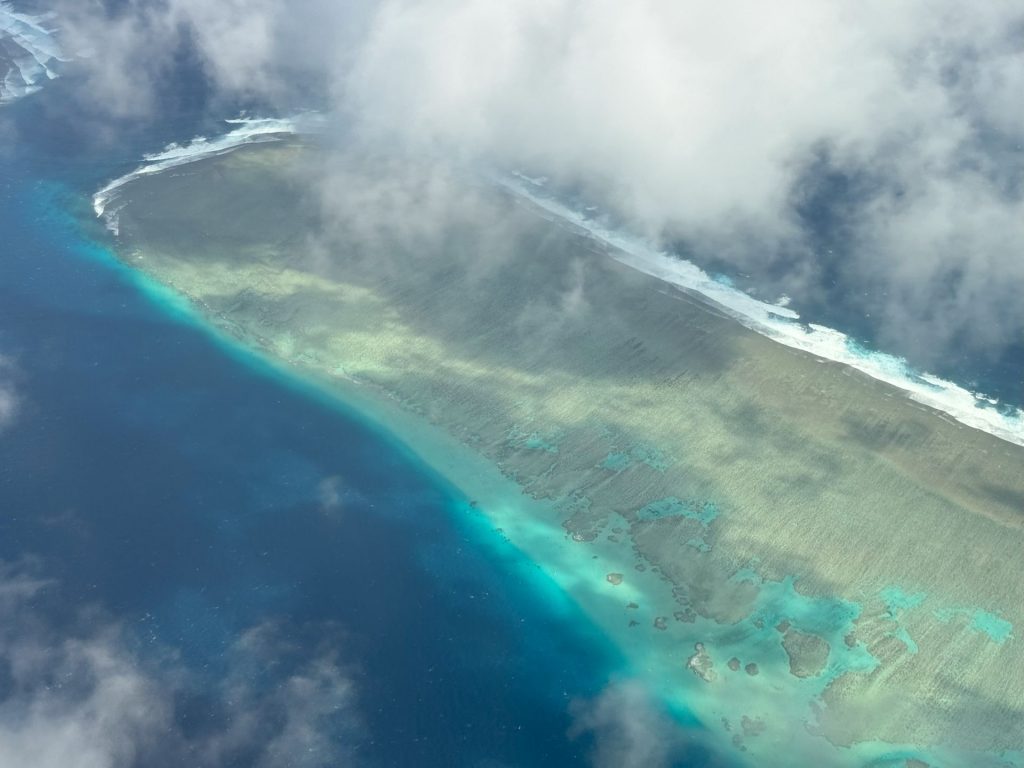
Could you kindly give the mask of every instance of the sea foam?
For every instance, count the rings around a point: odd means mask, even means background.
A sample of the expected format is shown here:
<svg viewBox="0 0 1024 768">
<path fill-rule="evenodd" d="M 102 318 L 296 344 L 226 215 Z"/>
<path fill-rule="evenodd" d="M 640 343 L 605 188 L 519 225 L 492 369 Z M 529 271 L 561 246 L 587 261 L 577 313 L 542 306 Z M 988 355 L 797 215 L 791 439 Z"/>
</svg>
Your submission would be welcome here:
<svg viewBox="0 0 1024 768">
<path fill-rule="evenodd" d="M 57 78 L 56 64 L 62 60 L 60 48 L 54 36 L 55 30 L 48 27 L 46 23 L 53 19 L 53 14 L 33 15 L 16 13 L 10 4 L 0 0 L 0 41 L 8 51 L 6 62 L 9 68 L 0 84 L 0 105 L 9 103 L 39 90 L 42 82 Z M 9 49 L 13 47 L 18 53 L 12 56 Z"/>
<path fill-rule="evenodd" d="M 288 118 L 240 118 L 223 121 L 234 127 L 226 133 L 213 138 L 198 137 L 185 144 L 170 144 L 159 152 L 143 156 L 143 164 L 130 172 L 111 181 L 93 195 L 93 208 L 97 217 L 102 217 L 107 226 L 114 234 L 118 234 L 118 207 L 110 206 L 120 189 L 134 179 L 184 165 L 207 158 L 227 153 L 247 144 L 277 141 L 291 135 L 314 132 L 320 125 L 320 118 L 312 113 Z"/>
<path fill-rule="evenodd" d="M 761 301 L 723 281 L 709 275 L 693 263 L 669 253 L 640 237 L 606 226 L 592 214 L 594 209 L 580 212 L 544 193 L 545 181 L 514 173 L 497 179 L 503 187 L 555 217 L 575 226 L 610 248 L 610 255 L 623 264 L 702 296 L 750 329 L 777 342 L 809 353 L 823 359 L 841 363 L 906 392 L 915 401 L 947 415 L 965 425 L 987 432 L 1008 442 L 1024 446 L 1024 412 L 1017 408 L 1000 407 L 995 399 L 969 391 L 955 383 L 913 368 L 901 357 L 865 348 L 843 332 L 822 325 L 802 322 L 797 312 L 788 307 L 789 297 L 782 297 L 776 304 Z"/>
</svg>

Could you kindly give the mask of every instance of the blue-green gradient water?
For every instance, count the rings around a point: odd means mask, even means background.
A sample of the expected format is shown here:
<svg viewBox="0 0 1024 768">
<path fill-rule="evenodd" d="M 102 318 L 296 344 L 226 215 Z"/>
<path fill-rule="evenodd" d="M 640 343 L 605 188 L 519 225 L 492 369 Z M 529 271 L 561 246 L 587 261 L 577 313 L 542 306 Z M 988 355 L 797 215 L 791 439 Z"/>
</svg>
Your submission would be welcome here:
<svg viewBox="0 0 1024 768">
<path fill-rule="evenodd" d="M 9 360 L 19 404 L 13 421 L 0 432 L 0 563 L 29 565 L 50 583 L 37 609 L 60 635 L 78 633 L 86 615 L 121 626 L 141 664 L 173 666 L 182 681 L 173 698 L 175 727 L 188 742 L 238 719 L 224 681 L 242 675 L 249 697 L 276 690 L 309 658 L 334 658 L 354 691 L 352 705 L 314 723 L 362 766 L 568 766 L 588 764 L 593 738 L 571 734 L 570 700 L 594 698 L 620 670 L 620 658 L 582 614 L 518 553 L 474 519 L 469 503 L 394 442 L 340 407 L 330 407 L 218 341 L 88 238 L 70 215 L 98 185 L 172 139 L 194 136 L 201 126 L 185 94 L 167 117 L 143 126 L 98 125 L 73 99 L 73 82 L 66 80 L 0 113 L 8 136 L 18 136 L 0 157 L 0 353 Z M 270 626 L 282 651 L 270 662 L 240 671 L 232 660 L 245 632 Z M 217 764 L 253 765 L 254 753 L 241 747 Z M 180 764 L 180 753 L 155 751 L 145 765 Z M 0 683 L 0 706 L 15 694 Z"/>
</svg>

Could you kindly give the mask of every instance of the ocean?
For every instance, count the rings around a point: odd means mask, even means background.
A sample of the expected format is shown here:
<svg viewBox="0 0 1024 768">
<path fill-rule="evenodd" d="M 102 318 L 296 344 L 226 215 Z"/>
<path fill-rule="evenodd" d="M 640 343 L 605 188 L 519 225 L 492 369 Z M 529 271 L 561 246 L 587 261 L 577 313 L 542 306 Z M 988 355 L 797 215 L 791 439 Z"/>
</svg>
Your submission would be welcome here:
<svg viewBox="0 0 1024 768">
<path fill-rule="evenodd" d="M 331 764 L 335 748 L 361 766 L 585 765 L 594 740 L 572 730 L 571 701 L 592 699 L 621 671 L 621 657 L 573 603 L 478 517 L 467 500 L 381 430 L 212 336 L 174 299 L 137 276 L 81 231 L 73 214 L 101 184 L 148 152 L 198 133 L 203 116 L 184 107 L 145 131 L 136 125 L 93 144 L 89 112 L 75 103 L 72 82 L 61 79 L 39 95 L 7 107 L 0 118 L 20 137 L 0 154 L 0 347 L 18 407 L 0 434 L 0 563 L 46 582 L 31 615 L 48 626 L 55 645 L 96 632 L 89 624 L 117 627 L 129 656 L 174 689 L 170 720 L 178 745 L 193 757 L 244 714 L 234 689 L 245 688 L 243 700 L 259 702 L 266 733 L 200 764 L 247 765 L 280 727 L 281 712 L 266 705 L 268 695 L 297 680 L 306 660 L 330 656 L 352 700 L 328 706 L 311 719 L 332 749 L 319 757 L 291 756 L 294 765 Z M 273 663 L 238 662 L 248 638 L 274 636 Z M 180 764 L 181 751 L 147 751 L 145 765 Z M 18 702 L 14 687 L 0 685 L 0 712 L 9 715 Z"/>
</svg>

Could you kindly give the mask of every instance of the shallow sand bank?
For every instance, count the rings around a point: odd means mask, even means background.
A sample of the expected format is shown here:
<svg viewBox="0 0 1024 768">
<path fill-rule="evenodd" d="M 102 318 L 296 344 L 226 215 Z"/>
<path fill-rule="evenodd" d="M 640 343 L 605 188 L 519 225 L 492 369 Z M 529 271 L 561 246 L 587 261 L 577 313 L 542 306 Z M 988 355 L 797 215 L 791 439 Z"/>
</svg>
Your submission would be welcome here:
<svg viewBox="0 0 1024 768">
<path fill-rule="evenodd" d="M 188 296 L 219 328 L 334 387 L 344 399 L 371 413 L 478 502 L 486 516 L 582 604 L 667 698 L 682 702 L 754 765 L 862 765 L 889 755 L 894 763 L 917 755 L 942 766 L 1024 764 L 1007 750 L 1024 750 L 1024 659 L 1017 634 L 1024 631 L 1024 580 L 1016 566 L 1024 549 L 1024 450 L 941 417 L 867 376 L 766 340 L 688 294 L 612 260 L 601 245 L 504 194 L 454 177 L 381 180 L 379 172 L 350 163 L 313 195 L 308 183 L 323 160 L 318 151 L 295 144 L 253 147 L 125 185 L 119 243 L 124 260 Z"/>
</svg>

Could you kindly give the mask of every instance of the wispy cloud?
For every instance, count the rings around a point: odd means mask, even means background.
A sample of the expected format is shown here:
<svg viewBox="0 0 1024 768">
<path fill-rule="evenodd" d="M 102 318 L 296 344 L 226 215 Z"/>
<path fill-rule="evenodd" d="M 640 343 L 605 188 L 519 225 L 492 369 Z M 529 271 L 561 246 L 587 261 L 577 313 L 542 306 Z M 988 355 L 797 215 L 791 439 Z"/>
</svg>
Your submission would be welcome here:
<svg viewBox="0 0 1024 768">
<path fill-rule="evenodd" d="M 649 695 L 640 683 L 633 681 L 623 681 L 609 685 L 595 700 L 574 702 L 571 710 L 574 717 L 574 725 L 569 734 L 575 738 L 587 733 L 595 740 L 590 762 L 597 768 L 668 768 L 674 753 L 678 753 L 681 747 L 677 730 L 665 715 L 654 707 Z"/>
<path fill-rule="evenodd" d="M 13 379 L 14 365 L 10 359 L 0 354 L 0 432 L 13 423 L 19 409 L 20 399 L 16 391 Z"/>
<path fill-rule="evenodd" d="M 353 686 L 338 658 L 336 645 L 328 644 L 306 657 L 308 650 L 289 643 L 286 627 L 269 623 L 252 628 L 227 650 L 228 675 L 211 689 L 201 687 L 170 651 L 139 653 L 128 629 L 96 609 L 85 609 L 73 618 L 64 615 L 59 627 L 40 606 L 59 596 L 60 585 L 40 577 L 33 563 L 0 564 L 0 766 L 115 768 L 133 765 L 159 766 L 245 764 L 265 768 L 337 766 L 356 764 L 344 743 L 345 730 L 357 724 Z M 202 723 L 184 717 L 183 702 L 199 693 L 205 703 Z"/>
<path fill-rule="evenodd" d="M 594 699 L 573 701 L 570 710 L 574 722 L 569 735 L 573 738 L 589 737 L 594 742 L 589 761 L 596 768 L 666 768 L 683 765 L 699 765 L 709 768 L 731 765 L 708 749 L 710 743 L 698 727 L 685 726 L 670 717 L 643 682 L 627 679 L 612 682 Z"/>
<path fill-rule="evenodd" d="M 214 3 L 197 0 L 129 0 L 122 2 L 55 0 L 61 22 L 61 38 L 66 49 L 77 58 L 77 69 L 86 79 L 78 93 L 98 111 L 129 118 L 154 117 L 160 114 L 159 91 L 183 60 L 193 59 L 208 76 L 213 98 L 257 97 L 286 106 L 329 91 L 336 72 L 343 70 L 357 45 L 353 35 L 365 28 L 369 0 L 346 2 L 316 0 L 288 3 L 277 0 L 230 0 Z"/>
</svg>

